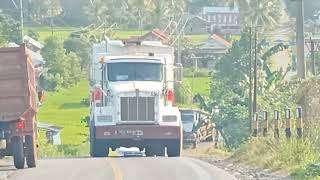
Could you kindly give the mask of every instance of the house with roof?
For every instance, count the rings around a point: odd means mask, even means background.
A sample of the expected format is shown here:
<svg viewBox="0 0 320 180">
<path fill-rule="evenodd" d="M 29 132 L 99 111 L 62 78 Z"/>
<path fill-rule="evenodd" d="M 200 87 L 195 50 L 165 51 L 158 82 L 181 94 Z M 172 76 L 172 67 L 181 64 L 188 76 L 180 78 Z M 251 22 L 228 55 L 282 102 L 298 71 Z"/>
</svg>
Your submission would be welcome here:
<svg viewBox="0 0 320 180">
<path fill-rule="evenodd" d="M 188 53 L 192 54 L 192 58 L 185 58 L 185 60 L 190 62 L 191 61 L 193 62 L 192 65 L 193 66 L 204 68 L 213 69 L 216 61 L 219 59 L 228 52 L 229 48 L 231 48 L 232 44 L 220 36 L 216 34 L 214 34 L 208 38 L 202 46 L 195 48 L 191 49 Z M 187 62 L 182 62 L 184 63 L 184 67 L 188 67 Z"/>
<path fill-rule="evenodd" d="M 157 28 L 150 31 L 144 35 L 140 36 L 132 36 L 128 39 L 126 39 L 124 40 L 128 42 L 143 41 L 159 41 L 165 44 L 165 43 L 169 41 L 169 37 L 166 33 L 161 30 Z"/>
<path fill-rule="evenodd" d="M 155 29 L 154 29 L 149 32 L 141 37 L 140 38 L 141 40 L 146 41 L 160 41 L 164 43 L 168 41 L 169 40 L 169 36 L 164 32 L 161 30 L 157 28 Z"/>
<path fill-rule="evenodd" d="M 239 8 L 235 7 L 231 8 L 232 7 L 217 7 L 213 6 L 215 7 L 204 7 L 201 14 L 202 18 L 209 22 L 209 26 L 208 29 L 210 33 L 221 34 L 225 35 L 230 34 L 234 34 L 239 35 L 241 32 L 240 13 Z"/>
<path fill-rule="evenodd" d="M 210 25 L 208 21 L 200 16 L 193 16 L 191 17 L 190 17 L 186 25 L 184 30 L 186 35 L 197 34 L 204 34 L 208 33 L 208 29 L 209 25 Z"/>
</svg>

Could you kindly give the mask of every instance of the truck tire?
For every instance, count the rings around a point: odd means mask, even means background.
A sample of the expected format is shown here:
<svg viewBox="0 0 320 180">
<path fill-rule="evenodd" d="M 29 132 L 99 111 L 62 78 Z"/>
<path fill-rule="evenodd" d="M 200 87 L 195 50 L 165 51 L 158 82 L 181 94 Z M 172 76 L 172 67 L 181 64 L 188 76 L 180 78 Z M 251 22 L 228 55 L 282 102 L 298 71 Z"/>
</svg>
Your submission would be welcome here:
<svg viewBox="0 0 320 180">
<path fill-rule="evenodd" d="M 25 162 L 24 151 L 23 138 L 21 137 L 13 137 L 12 140 L 12 148 L 13 152 L 14 166 L 18 169 L 23 169 L 24 167 Z"/>
<path fill-rule="evenodd" d="M 212 132 L 210 136 L 207 137 L 206 141 L 209 142 L 213 142 L 214 140 L 214 133 Z"/>
<path fill-rule="evenodd" d="M 27 165 L 29 168 L 33 168 L 36 167 L 37 156 L 37 152 L 36 141 L 34 137 L 29 135 L 27 135 L 26 137 L 25 135 L 26 151 L 26 161 Z"/>
<path fill-rule="evenodd" d="M 198 148 L 198 140 L 194 140 L 196 141 L 193 141 L 192 146 L 193 150 L 194 149 Z"/>
<path fill-rule="evenodd" d="M 170 143 L 167 148 L 167 153 L 168 157 L 179 157 L 181 154 L 181 144 L 179 140 L 178 142 Z"/>
<path fill-rule="evenodd" d="M 146 147 L 145 153 L 147 157 L 152 157 L 156 155 L 157 156 L 165 156 L 165 147 L 160 145 L 156 145 L 152 144 L 154 145 L 150 145 Z"/>
<path fill-rule="evenodd" d="M 109 154 L 109 147 L 106 147 L 102 144 L 98 142 L 97 141 L 95 137 L 95 132 L 94 128 L 90 128 L 90 156 L 93 157 L 107 157 Z"/>
</svg>

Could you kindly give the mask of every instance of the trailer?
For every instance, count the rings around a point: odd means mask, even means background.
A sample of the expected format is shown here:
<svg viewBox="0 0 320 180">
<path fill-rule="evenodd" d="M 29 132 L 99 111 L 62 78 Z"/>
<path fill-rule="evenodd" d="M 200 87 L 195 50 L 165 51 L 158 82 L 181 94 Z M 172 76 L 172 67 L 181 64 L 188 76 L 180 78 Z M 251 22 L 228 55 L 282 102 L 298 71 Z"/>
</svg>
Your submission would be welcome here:
<svg viewBox="0 0 320 180">
<path fill-rule="evenodd" d="M 37 155 L 37 130 L 36 123 L 37 101 L 36 81 L 34 68 L 32 64 L 31 56 L 27 55 L 30 54 L 24 44 L 19 47 L 9 48 L 0 48 L 0 157 L 9 156 L 13 156 L 14 164 L 17 169 L 23 169 L 26 161 L 28 168 L 36 167 Z"/>
</svg>

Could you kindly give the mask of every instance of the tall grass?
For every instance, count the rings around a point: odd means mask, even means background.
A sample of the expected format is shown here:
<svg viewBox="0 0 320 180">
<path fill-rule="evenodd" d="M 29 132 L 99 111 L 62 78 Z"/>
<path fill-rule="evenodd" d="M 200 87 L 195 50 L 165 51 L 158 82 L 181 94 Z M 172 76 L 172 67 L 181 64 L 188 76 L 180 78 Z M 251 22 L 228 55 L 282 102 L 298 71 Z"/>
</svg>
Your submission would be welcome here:
<svg viewBox="0 0 320 180">
<path fill-rule="evenodd" d="M 312 145 L 309 140 L 303 140 L 291 139 L 289 140 L 285 139 L 281 139 L 277 140 L 272 138 L 253 138 L 236 150 L 232 157 L 237 161 L 241 162 L 245 162 L 249 164 L 273 170 L 285 170 L 291 172 L 299 168 L 302 168 L 311 163 L 314 163 L 319 160 L 319 156 Z"/>
</svg>

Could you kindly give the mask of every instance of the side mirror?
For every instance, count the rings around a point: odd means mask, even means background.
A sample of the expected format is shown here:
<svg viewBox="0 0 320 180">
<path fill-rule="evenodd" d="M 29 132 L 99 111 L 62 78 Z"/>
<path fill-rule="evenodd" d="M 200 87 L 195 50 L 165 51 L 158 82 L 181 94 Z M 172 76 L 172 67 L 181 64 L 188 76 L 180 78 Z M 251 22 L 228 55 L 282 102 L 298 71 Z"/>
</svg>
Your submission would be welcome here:
<svg viewBox="0 0 320 180">
<path fill-rule="evenodd" d="M 174 70 L 174 81 L 177 82 L 182 82 L 183 76 L 183 68 L 182 64 L 176 64 Z"/>
</svg>

